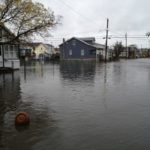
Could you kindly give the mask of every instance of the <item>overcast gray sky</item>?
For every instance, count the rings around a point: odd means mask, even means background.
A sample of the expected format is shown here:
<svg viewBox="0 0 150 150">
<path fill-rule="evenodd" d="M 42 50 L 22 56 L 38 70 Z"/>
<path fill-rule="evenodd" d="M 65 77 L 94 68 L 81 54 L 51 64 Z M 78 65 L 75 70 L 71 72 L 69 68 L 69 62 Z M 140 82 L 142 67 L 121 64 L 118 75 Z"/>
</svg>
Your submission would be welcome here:
<svg viewBox="0 0 150 150">
<path fill-rule="evenodd" d="M 103 45 L 106 41 L 101 37 L 105 36 L 106 22 L 106 18 L 109 18 L 110 22 L 109 27 L 109 33 L 110 37 L 112 37 L 109 41 L 109 45 L 113 45 L 116 41 L 122 41 L 123 44 L 125 44 L 125 38 L 114 38 L 119 36 L 123 37 L 127 31 L 129 37 L 133 37 L 133 36 L 137 37 L 144 36 L 146 32 L 150 31 L 150 0 L 125 0 L 127 1 L 119 0 L 63 0 L 35 0 L 43 3 L 46 7 L 50 7 L 55 13 L 55 15 L 59 15 L 63 16 L 62 25 L 57 26 L 52 32 L 53 37 L 45 41 L 48 42 L 52 42 L 55 46 L 61 43 L 63 37 L 67 39 L 74 36 L 79 37 L 84 37 L 95 36 L 97 41 Z M 128 44 L 136 44 L 140 47 L 148 47 L 149 43 L 147 38 L 128 38 Z"/>
</svg>

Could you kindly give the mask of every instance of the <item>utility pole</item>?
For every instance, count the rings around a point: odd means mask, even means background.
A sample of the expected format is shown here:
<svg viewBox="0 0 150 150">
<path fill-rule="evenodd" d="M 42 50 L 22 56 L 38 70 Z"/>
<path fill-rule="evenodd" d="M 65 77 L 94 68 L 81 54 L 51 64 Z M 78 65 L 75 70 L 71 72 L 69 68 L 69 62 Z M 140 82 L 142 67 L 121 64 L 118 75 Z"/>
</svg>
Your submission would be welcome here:
<svg viewBox="0 0 150 150">
<path fill-rule="evenodd" d="M 127 36 L 127 32 L 125 35 L 126 47 L 126 57 L 127 59 L 129 55 L 128 52 L 128 43 Z"/>
<path fill-rule="evenodd" d="M 105 62 L 107 62 L 107 57 L 108 45 L 108 33 L 109 23 L 109 19 L 107 17 L 107 21 L 106 32 L 106 37 L 105 50 Z"/>
<path fill-rule="evenodd" d="M 4 49 L 4 45 L 3 44 L 1 45 L 2 49 L 2 55 L 3 59 L 2 57 L 3 61 L 3 68 L 5 68 L 5 58 Z"/>
<path fill-rule="evenodd" d="M 0 42 L 0 44 L 1 48 L 0 48 L 2 56 L 3 66 L 4 69 L 5 67 L 5 53 L 4 48 L 7 46 L 2 43 L 4 42 Z M 3 37 L 3 29 L 1 27 L 0 32 L 0 41 L 2 41 Z"/>
</svg>

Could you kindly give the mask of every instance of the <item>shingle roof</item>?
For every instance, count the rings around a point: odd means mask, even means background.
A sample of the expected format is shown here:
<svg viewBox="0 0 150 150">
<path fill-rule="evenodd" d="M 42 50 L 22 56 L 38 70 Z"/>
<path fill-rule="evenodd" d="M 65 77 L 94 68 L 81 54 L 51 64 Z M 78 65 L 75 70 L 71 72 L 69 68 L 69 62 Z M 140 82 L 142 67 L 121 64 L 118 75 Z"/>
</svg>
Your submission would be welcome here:
<svg viewBox="0 0 150 150">
<path fill-rule="evenodd" d="M 106 46 L 101 44 L 95 43 L 94 43 L 91 45 L 98 49 L 104 49 L 105 47 Z"/>
<path fill-rule="evenodd" d="M 70 40 L 75 39 L 87 45 L 97 49 L 104 49 L 105 47 L 105 46 L 101 44 L 95 43 L 95 38 L 93 37 L 81 38 L 73 37 L 64 42 L 69 42 Z M 90 43 L 86 41 L 93 41 L 93 43 Z M 60 44 L 60 46 L 63 45 L 63 44 L 64 43 Z"/>
<path fill-rule="evenodd" d="M 92 38 L 75 38 L 86 44 L 87 45 L 91 46 L 97 49 L 104 49 L 105 47 L 106 46 L 98 43 L 95 43 L 95 38 L 91 37 Z M 93 42 L 94 43 L 89 43 L 85 41 L 89 41 L 92 40 Z"/>
<path fill-rule="evenodd" d="M 81 38 L 77 38 L 79 39 L 86 42 L 87 41 L 91 41 L 95 42 L 95 37 L 85 37 Z"/>
<path fill-rule="evenodd" d="M 7 27 L 3 24 L 1 22 L 0 27 L 1 28 L 2 28 L 7 32 L 14 37 L 15 37 L 15 34 L 11 32 L 11 30 L 7 28 L 9 27 Z"/>
</svg>

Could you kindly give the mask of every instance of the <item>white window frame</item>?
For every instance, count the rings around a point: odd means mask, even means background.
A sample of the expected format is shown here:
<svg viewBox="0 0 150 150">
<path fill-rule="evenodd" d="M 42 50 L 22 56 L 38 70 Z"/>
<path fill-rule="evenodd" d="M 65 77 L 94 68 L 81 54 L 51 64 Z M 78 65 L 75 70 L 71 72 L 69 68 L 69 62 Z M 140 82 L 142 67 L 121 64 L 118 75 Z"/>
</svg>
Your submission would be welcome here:
<svg viewBox="0 0 150 150">
<path fill-rule="evenodd" d="M 81 49 L 81 56 L 84 56 L 85 54 L 85 50 L 83 49 Z"/>
<path fill-rule="evenodd" d="M 9 59 L 7 58 L 9 58 L 9 54 L 8 45 L 5 45 L 4 48 L 4 52 L 5 58 Z"/>
<path fill-rule="evenodd" d="M 15 46 L 11 45 L 9 50 L 10 54 L 10 58 L 14 58 L 14 47 Z"/>
<path fill-rule="evenodd" d="M 13 56 L 11 57 L 16 58 L 17 56 L 16 49 L 16 45 L 13 45 Z"/>
<path fill-rule="evenodd" d="M 2 56 L 2 45 L 0 45 L 0 56 Z"/>
<path fill-rule="evenodd" d="M 72 56 L 72 49 L 70 49 L 69 52 L 69 56 Z"/>
<path fill-rule="evenodd" d="M 76 41 L 77 40 L 73 39 L 72 44 L 74 47 L 76 45 Z"/>
<path fill-rule="evenodd" d="M 2 30 L 2 29 L 0 29 L 0 41 L 2 41 L 2 36 L 3 38 L 2 33 L 3 35 Z"/>
</svg>

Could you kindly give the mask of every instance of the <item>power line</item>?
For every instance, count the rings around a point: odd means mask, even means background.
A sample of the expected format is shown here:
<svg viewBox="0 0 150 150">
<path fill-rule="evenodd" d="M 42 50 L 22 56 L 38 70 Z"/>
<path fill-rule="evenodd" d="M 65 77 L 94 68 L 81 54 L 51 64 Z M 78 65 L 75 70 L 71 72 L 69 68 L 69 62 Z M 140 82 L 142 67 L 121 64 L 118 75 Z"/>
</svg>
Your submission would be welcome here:
<svg viewBox="0 0 150 150">
<path fill-rule="evenodd" d="M 95 30 L 89 30 L 91 31 L 78 32 L 76 32 L 76 36 L 78 34 L 93 34 L 91 33 L 95 34 L 98 33 L 98 31 L 95 31 L 97 30 L 93 31 Z M 55 34 L 55 37 L 60 37 L 71 36 L 75 36 L 73 34 L 69 33 L 65 34 L 61 35 L 63 34 L 60 35 L 60 34 L 56 36 Z M 100 32 L 104 32 L 105 30 L 106 29 L 103 29 L 99 30 L 99 31 Z"/>
<path fill-rule="evenodd" d="M 95 22 L 93 22 L 94 20 L 90 18 L 88 18 L 88 17 L 83 15 L 83 14 L 80 13 L 72 7 L 62 0 L 59 0 L 59 2 L 60 2 L 67 7 L 73 12 L 75 13 L 86 20 L 87 21 L 92 24 L 95 23 L 96 27 L 98 24 L 98 26 L 100 25 Z"/>
<path fill-rule="evenodd" d="M 138 36 L 128 36 L 128 38 L 137 39 L 147 39 L 147 37 L 146 37 L 142 36 L 144 37 L 140 36 L 142 37 Z M 111 37 L 114 38 L 125 38 L 123 37 L 113 36 L 115 37 Z"/>
<path fill-rule="evenodd" d="M 109 19 L 107 18 L 106 33 L 106 38 L 105 51 L 105 62 L 107 62 L 107 56 L 108 44 L 108 36 L 109 24 Z"/>
</svg>

